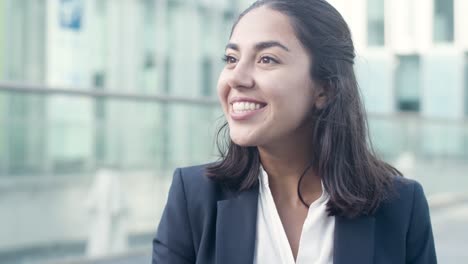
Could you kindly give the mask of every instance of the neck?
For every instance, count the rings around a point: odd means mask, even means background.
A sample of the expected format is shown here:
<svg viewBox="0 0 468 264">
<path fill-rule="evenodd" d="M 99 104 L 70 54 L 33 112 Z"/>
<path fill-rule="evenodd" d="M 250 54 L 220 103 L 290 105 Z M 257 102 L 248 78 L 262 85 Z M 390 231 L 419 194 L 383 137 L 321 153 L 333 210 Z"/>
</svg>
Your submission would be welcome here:
<svg viewBox="0 0 468 264">
<path fill-rule="evenodd" d="M 312 155 L 312 151 L 308 148 L 309 144 L 282 144 L 279 146 L 258 147 L 262 166 L 268 175 L 269 185 L 273 195 L 277 198 L 292 206 L 303 206 L 297 194 L 297 189 L 299 180 L 304 171 L 310 164 Z M 318 198 L 322 192 L 321 179 L 315 172 L 314 167 L 307 170 L 301 183 L 301 194 L 308 205 Z"/>
</svg>

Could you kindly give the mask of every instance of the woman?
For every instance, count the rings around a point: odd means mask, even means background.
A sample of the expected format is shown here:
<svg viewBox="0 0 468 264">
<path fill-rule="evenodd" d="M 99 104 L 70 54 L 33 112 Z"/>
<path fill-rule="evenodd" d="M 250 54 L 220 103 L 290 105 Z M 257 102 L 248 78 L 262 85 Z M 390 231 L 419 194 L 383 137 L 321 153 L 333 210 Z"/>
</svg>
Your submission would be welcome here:
<svg viewBox="0 0 468 264">
<path fill-rule="evenodd" d="M 376 157 L 368 143 L 366 120 L 353 69 L 354 49 L 348 26 L 338 12 L 324 0 L 266 0 L 256 2 L 242 14 L 234 25 L 225 55 L 226 64 L 219 77 L 218 94 L 227 122 L 230 139 L 220 162 L 176 170 L 165 209 L 153 243 L 153 263 L 219 263 L 228 264 L 251 263 L 283 264 L 304 263 L 393 263 L 436 263 L 436 259 L 428 206 L 422 188 L 417 182 L 403 178 L 398 171 Z"/>
</svg>

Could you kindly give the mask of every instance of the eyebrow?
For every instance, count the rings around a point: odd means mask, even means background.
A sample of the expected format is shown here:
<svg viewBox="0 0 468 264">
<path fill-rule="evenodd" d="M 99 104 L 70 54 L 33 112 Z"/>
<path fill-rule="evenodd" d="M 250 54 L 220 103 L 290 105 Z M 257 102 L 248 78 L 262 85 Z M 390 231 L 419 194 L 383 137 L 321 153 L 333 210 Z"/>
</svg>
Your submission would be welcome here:
<svg viewBox="0 0 468 264">
<path fill-rule="evenodd" d="M 263 42 L 260 42 L 255 45 L 255 49 L 257 52 L 265 49 L 274 47 L 278 47 L 284 50 L 289 52 L 289 49 L 278 41 L 267 41 Z M 238 51 L 240 50 L 239 46 L 236 44 L 232 43 L 228 43 L 226 46 L 226 49 L 232 49 Z"/>
</svg>

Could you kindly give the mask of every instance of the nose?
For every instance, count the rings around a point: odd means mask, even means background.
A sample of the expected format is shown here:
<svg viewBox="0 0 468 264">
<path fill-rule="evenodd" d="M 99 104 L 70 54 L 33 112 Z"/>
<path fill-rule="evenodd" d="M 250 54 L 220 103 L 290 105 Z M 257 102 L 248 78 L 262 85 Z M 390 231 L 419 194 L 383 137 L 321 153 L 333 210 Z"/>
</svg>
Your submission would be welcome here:
<svg viewBox="0 0 468 264">
<path fill-rule="evenodd" d="M 230 87 L 233 88 L 237 89 L 242 88 L 250 88 L 254 87 L 255 83 L 253 73 L 253 69 L 248 63 L 240 61 L 235 67 L 235 68 L 231 70 L 230 75 L 227 82 Z"/>
</svg>

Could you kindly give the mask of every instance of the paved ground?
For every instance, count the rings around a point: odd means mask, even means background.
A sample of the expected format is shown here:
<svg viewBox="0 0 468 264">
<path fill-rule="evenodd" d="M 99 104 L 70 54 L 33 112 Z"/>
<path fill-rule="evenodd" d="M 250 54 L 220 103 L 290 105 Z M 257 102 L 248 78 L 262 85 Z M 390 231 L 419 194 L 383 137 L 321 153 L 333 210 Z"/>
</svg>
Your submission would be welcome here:
<svg viewBox="0 0 468 264">
<path fill-rule="evenodd" d="M 445 264 L 455 264 L 468 263 L 468 201 L 466 203 L 455 205 L 445 208 L 438 208 L 432 211 L 432 220 L 438 257 L 438 263 Z M 151 263 L 150 252 L 141 252 L 141 253 L 130 256 L 113 259 L 82 263 L 105 264 L 147 264 Z"/>
<path fill-rule="evenodd" d="M 166 186 L 167 184 L 153 182 L 145 175 L 132 175 L 131 181 L 124 181 L 124 185 L 135 191 L 130 193 L 129 207 L 136 213 L 132 221 L 142 219 L 151 219 L 150 224 L 144 225 L 146 221 L 141 221 L 141 228 L 137 228 L 138 232 L 128 237 L 131 248 L 140 250 L 120 257 L 89 261 L 78 260 L 68 261 L 51 262 L 58 258 L 75 259 L 85 255 L 86 240 L 82 239 L 85 229 L 84 220 L 86 211 L 80 202 L 85 197 L 88 184 L 65 181 L 54 185 L 47 183 L 36 184 L 30 183 L 10 186 L 6 184 L 0 185 L 0 241 L 9 242 L 13 240 L 29 239 L 23 244 L 30 245 L 40 244 L 38 248 L 30 247 L 14 252 L 4 252 L 0 242 L 0 264 L 91 264 L 137 264 L 150 263 L 150 248 L 141 251 L 141 247 L 149 246 L 157 213 L 148 211 L 148 204 L 155 208 L 159 208 L 161 202 L 165 202 L 166 194 L 162 189 L 159 193 L 154 191 L 157 186 Z M 438 194 L 452 190 L 468 195 L 466 189 L 468 178 L 462 177 L 463 171 L 468 171 L 468 165 L 465 170 L 460 170 L 460 176 L 450 173 L 446 175 L 452 175 L 448 181 L 445 176 L 438 179 L 432 174 L 420 179 L 430 200 L 432 221 L 439 263 L 446 264 L 461 264 L 468 263 L 468 198 L 461 199 L 457 196 L 450 195 L 446 197 Z M 58 241 L 59 244 L 43 245 L 33 239 L 44 241 L 50 235 L 53 241 Z M 66 234 L 74 239 L 57 236 L 57 234 Z M 35 221 L 35 225 L 31 225 L 31 218 Z M 155 193 L 161 196 L 156 198 Z"/>
<path fill-rule="evenodd" d="M 432 211 L 432 221 L 438 257 L 438 263 L 445 264 L 455 264 L 468 263 L 468 201 L 460 204 L 456 204 L 448 207 L 436 208 Z M 145 249 L 141 249 L 120 257 L 109 258 L 98 260 L 80 260 L 58 261 L 32 261 L 31 258 L 16 262 L 11 262 L 23 264 L 30 263 L 65 264 L 147 264 L 151 263 L 150 248 Z M 0 263 L 10 264 L 11 261 L 4 262 L 5 259 L 0 259 Z M 144 240 L 149 240 L 149 237 Z"/>
<path fill-rule="evenodd" d="M 447 208 L 443 208 L 433 213 L 432 219 L 439 263 L 446 264 L 453 264 L 468 263 L 468 203 L 457 205 Z"/>
</svg>

